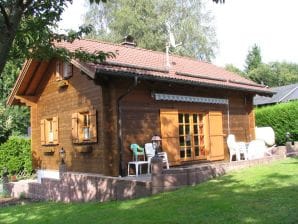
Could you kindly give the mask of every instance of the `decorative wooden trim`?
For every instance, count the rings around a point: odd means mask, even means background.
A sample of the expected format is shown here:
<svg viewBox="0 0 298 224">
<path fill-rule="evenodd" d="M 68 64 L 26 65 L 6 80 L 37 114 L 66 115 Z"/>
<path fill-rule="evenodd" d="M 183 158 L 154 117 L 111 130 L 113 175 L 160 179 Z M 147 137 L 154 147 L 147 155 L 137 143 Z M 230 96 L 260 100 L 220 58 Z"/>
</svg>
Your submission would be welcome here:
<svg viewBox="0 0 298 224">
<path fill-rule="evenodd" d="M 14 98 L 19 100 L 27 106 L 32 106 L 36 104 L 38 100 L 38 97 L 36 96 L 21 96 L 15 95 Z"/>
</svg>

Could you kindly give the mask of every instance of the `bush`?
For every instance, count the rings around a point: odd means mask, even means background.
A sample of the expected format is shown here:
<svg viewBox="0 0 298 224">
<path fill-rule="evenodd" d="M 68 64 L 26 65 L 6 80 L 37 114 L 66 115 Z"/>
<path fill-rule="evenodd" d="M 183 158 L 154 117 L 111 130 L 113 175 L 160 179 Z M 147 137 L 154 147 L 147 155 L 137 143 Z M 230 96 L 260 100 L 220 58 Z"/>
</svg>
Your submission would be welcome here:
<svg viewBox="0 0 298 224">
<path fill-rule="evenodd" d="M 293 102 L 285 103 L 259 108 L 257 108 L 255 112 L 256 118 L 256 126 L 260 127 L 269 126 L 273 128 L 275 132 L 276 144 L 280 145 L 284 145 L 286 141 L 286 133 L 289 132 L 291 133 L 291 141 L 298 141 L 298 100 Z"/>
<path fill-rule="evenodd" d="M 24 172 L 30 174 L 32 173 L 32 162 L 31 157 L 30 140 L 26 138 L 22 137 L 15 136 L 11 136 L 6 142 L 0 145 L 0 171 L 2 171 L 6 168 L 9 174 L 15 174 L 20 172 Z"/>
</svg>

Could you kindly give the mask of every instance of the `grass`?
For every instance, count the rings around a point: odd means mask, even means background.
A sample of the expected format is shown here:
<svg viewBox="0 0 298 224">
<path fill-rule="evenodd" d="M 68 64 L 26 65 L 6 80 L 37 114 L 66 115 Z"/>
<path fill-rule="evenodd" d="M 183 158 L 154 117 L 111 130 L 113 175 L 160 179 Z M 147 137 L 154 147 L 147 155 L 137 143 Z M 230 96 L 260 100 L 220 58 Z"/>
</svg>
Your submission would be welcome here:
<svg viewBox="0 0 298 224">
<path fill-rule="evenodd" d="M 94 223 L 171 223 L 255 223 L 298 223 L 298 205 L 297 201 L 298 197 L 298 158 L 296 157 L 273 163 L 269 165 L 247 169 L 232 173 L 193 187 L 187 187 L 176 191 L 159 194 L 151 197 L 126 201 L 118 201 L 103 203 L 74 203 L 68 204 L 48 202 L 34 203 L 0 208 L 0 223 L 53 223 L 57 224 Z"/>
</svg>

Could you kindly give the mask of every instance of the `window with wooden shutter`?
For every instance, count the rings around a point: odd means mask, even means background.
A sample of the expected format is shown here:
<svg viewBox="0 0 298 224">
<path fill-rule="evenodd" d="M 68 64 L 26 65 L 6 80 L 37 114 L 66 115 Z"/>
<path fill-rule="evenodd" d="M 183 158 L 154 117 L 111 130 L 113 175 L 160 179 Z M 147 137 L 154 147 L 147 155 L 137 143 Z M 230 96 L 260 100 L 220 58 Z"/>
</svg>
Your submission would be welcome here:
<svg viewBox="0 0 298 224">
<path fill-rule="evenodd" d="M 40 131 L 41 139 L 41 145 L 55 145 L 59 144 L 58 139 L 58 118 L 57 116 L 55 117 L 44 119 L 42 119 L 40 123 L 40 127 L 41 133 Z"/>
<path fill-rule="evenodd" d="M 97 123 L 96 110 L 90 110 L 90 111 L 74 113 L 72 115 L 72 135 L 73 143 L 93 143 L 97 142 Z"/>
<path fill-rule="evenodd" d="M 210 160 L 220 160 L 224 159 L 224 136 L 223 131 L 222 112 L 220 111 L 210 111 L 208 116 L 209 120 L 209 134 L 210 148 L 208 158 Z"/>
<path fill-rule="evenodd" d="M 161 109 L 160 112 L 161 133 L 162 141 L 162 149 L 167 153 L 169 161 L 171 165 L 180 164 L 179 144 L 178 115 L 178 110 L 174 109 Z"/>
<path fill-rule="evenodd" d="M 73 74 L 73 68 L 72 64 L 68 62 L 56 61 L 56 69 L 55 74 L 57 82 L 58 81 L 65 79 L 69 79 Z"/>
</svg>

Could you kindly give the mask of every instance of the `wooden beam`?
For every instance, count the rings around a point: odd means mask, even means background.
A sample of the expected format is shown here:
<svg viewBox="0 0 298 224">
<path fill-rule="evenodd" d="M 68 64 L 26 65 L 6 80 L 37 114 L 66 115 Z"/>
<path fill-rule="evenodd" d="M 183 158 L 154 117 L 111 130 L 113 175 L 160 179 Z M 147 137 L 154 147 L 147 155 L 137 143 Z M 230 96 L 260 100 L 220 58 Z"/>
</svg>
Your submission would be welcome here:
<svg viewBox="0 0 298 224">
<path fill-rule="evenodd" d="M 38 97 L 34 96 L 17 96 L 16 94 L 15 99 L 17 99 L 21 101 L 19 102 L 26 104 L 26 106 L 30 106 L 30 107 L 36 104 L 36 103 L 38 99 Z"/>
</svg>

